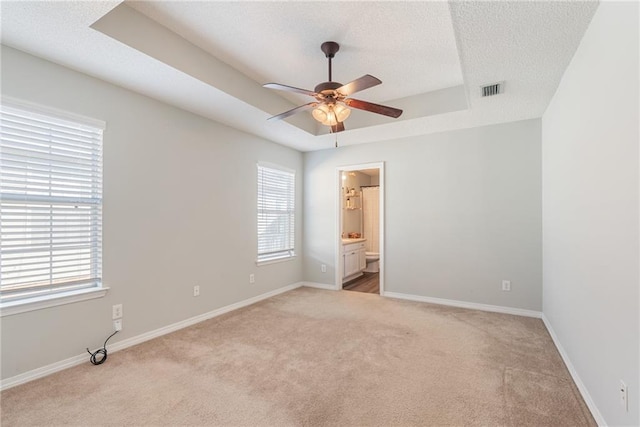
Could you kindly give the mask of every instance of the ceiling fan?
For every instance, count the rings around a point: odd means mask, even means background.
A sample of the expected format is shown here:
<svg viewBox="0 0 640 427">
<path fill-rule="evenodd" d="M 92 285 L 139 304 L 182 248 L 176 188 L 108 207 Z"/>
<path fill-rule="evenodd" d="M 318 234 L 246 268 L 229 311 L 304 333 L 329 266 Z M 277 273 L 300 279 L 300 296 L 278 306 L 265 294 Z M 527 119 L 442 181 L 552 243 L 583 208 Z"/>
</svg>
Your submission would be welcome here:
<svg viewBox="0 0 640 427">
<path fill-rule="evenodd" d="M 275 83 L 269 83 L 262 85 L 267 88 L 305 94 L 313 97 L 317 100 L 269 118 L 268 120 L 283 119 L 300 112 L 313 109 L 312 114 L 317 121 L 330 127 L 332 133 L 344 131 L 345 129 L 343 122 L 351 114 L 349 107 L 379 114 L 395 118 L 399 117 L 403 111 L 399 109 L 348 97 L 355 93 L 372 87 L 382 83 L 378 78 L 367 74 L 344 85 L 340 83 L 332 81 L 332 60 L 339 49 L 339 44 L 332 41 L 322 43 L 321 48 L 328 60 L 328 81 L 318 84 L 312 91 Z"/>
</svg>

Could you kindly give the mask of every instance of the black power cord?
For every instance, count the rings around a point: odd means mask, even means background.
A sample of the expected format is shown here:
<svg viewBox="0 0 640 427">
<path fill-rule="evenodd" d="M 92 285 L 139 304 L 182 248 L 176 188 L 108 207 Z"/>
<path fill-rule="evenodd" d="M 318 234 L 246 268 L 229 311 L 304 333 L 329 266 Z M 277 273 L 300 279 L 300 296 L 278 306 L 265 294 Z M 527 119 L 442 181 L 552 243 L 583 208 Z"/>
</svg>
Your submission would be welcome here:
<svg viewBox="0 0 640 427">
<path fill-rule="evenodd" d="M 103 363 L 107 360 L 107 354 L 106 345 L 109 339 L 115 335 L 119 331 L 116 331 L 108 337 L 105 341 L 103 348 L 97 350 L 92 353 L 87 347 L 87 352 L 91 355 L 90 362 L 94 365 L 99 365 Z"/>
</svg>

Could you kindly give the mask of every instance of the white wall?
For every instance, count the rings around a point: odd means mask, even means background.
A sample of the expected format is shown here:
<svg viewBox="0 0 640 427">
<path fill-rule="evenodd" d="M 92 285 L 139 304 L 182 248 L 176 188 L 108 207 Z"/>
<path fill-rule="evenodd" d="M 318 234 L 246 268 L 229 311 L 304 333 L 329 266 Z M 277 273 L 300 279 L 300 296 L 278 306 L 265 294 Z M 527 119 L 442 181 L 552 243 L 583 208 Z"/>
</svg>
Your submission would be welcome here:
<svg viewBox="0 0 640 427">
<path fill-rule="evenodd" d="M 540 120 L 531 120 L 377 143 L 345 147 L 305 153 L 305 240 L 305 279 L 316 282 L 334 284 L 335 237 L 340 234 L 336 225 L 336 169 L 342 166 L 385 161 L 385 291 L 534 310 L 541 310 L 541 173 Z M 501 292 L 501 279 L 512 280 L 512 292 Z M 328 264 L 327 273 L 321 273 L 321 264 Z"/>
<path fill-rule="evenodd" d="M 543 275 L 544 313 L 601 416 L 608 425 L 639 425 L 639 303 L 639 241 L 638 110 L 638 3 L 603 3 L 599 7 L 543 118 Z M 620 378 L 629 386 L 630 412 L 626 413 L 620 403 L 618 388 Z"/>
<path fill-rule="evenodd" d="M 2 94 L 106 121 L 107 127 L 104 137 L 104 252 L 103 275 L 105 285 L 111 288 L 106 297 L 2 318 L 2 377 L 6 378 L 83 353 L 86 347 L 97 348 L 112 331 L 111 306 L 119 302 L 124 305 L 123 331 L 114 337 L 110 343 L 141 334 L 302 280 L 301 256 L 295 261 L 256 267 L 256 162 L 265 160 L 297 170 L 297 247 L 301 250 L 302 198 L 302 154 L 296 151 L 235 130 L 126 90 L 9 48 L 2 47 Z M 200 298 L 192 297 L 192 287 L 197 284 L 202 288 Z M 248 284 L 249 273 L 256 273 L 256 284 Z"/>
</svg>

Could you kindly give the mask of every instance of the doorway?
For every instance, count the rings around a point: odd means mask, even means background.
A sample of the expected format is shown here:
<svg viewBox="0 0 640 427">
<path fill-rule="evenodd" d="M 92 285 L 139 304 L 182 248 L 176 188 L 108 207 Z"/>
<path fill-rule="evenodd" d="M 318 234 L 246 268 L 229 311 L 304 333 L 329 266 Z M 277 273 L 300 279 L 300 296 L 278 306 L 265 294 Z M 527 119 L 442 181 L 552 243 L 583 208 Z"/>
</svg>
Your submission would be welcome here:
<svg viewBox="0 0 640 427">
<path fill-rule="evenodd" d="M 384 162 L 344 166 L 337 168 L 337 174 L 336 257 L 336 289 L 369 293 L 384 294 Z"/>
</svg>

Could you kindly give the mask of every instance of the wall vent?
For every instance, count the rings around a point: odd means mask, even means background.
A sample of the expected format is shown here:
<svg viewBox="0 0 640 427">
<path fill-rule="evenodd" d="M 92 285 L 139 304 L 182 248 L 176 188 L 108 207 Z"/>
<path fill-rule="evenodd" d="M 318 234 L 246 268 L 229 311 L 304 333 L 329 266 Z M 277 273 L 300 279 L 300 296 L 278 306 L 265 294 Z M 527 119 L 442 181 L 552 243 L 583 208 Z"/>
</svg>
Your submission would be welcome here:
<svg viewBox="0 0 640 427">
<path fill-rule="evenodd" d="M 485 97 L 497 95 L 503 93 L 503 83 L 499 82 L 501 83 L 496 83 L 488 85 L 481 87 L 482 91 L 482 97 Z"/>
</svg>

